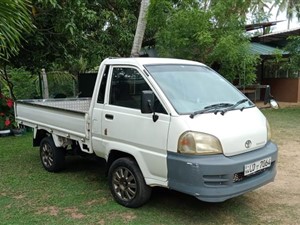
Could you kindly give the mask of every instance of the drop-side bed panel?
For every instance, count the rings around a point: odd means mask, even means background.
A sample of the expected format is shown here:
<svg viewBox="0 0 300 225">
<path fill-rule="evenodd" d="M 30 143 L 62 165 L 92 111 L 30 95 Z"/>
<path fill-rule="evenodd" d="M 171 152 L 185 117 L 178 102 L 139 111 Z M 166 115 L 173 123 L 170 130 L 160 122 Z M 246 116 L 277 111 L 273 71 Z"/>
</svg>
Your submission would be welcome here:
<svg viewBox="0 0 300 225">
<path fill-rule="evenodd" d="M 15 107 L 16 113 L 16 117 L 17 121 L 24 123 L 26 125 L 34 127 L 36 126 L 45 127 L 51 129 L 55 131 L 59 131 L 67 134 L 82 137 L 87 137 L 87 127 L 86 116 L 89 109 L 91 99 L 66 99 L 62 100 L 54 99 L 50 99 L 48 100 L 23 100 L 17 101 Z"/>
</svg>

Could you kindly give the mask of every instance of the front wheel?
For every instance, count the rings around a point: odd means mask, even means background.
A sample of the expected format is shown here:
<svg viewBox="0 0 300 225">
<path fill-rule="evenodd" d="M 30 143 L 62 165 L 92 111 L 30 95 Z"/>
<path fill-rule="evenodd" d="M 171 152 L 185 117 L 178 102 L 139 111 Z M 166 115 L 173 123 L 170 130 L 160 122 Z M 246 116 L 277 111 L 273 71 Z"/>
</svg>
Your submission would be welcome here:
<svg viewBox="0 0 300 225">
<path fill-rule="evenodd" d="M 56 172 L 60 171 L 65 168 L 64 167 L 65 161 L 65 157 L 64 150 L 61 148 L 57 148 L 54 143 L 52 137 L 46 137 L 41 141 L 40 148 L 40 156 L 42 164 L 45 169 L 50 172 Z"/>
<path fill-rule="evenodd" d="M 110 190 L 115 200 L 120 204 L 126 207 L 132 208 L 136 208 L 141 206 L 146 203 L 149 199 L 151 195 L 151 188 L 146 185 L 144 178 L 137 164 L 133 159 L 129 158 L 120 158 L 115 161 L 111 166 L 108 173 L 109 184 Z"/>
</svg>

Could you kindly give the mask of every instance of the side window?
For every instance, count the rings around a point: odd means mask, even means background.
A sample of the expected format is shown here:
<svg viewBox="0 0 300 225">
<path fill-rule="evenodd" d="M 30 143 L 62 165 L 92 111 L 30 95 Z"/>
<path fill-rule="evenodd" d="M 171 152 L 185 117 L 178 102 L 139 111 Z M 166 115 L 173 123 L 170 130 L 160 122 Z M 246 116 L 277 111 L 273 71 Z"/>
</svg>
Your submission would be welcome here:
<svg viewBox="0 0 300 225">
<path fill-rule="evenodd" d="M 111 90 L 110 95 L 110 99 L 109 104 L 120 106 L 137 109 L 140 109 L 141 95 L 142 90 L 150 90 L 150 88 L 143 78 L 137 70 L 132 68 L 114 68 L 112 73 Z"/>
<path fill-rule="evenodd" d="M 104 71 L 101 82 L 99 91 L 98 96 L 97 103 L 103 104 L 104 102 L 105 93 L 106 89 L 107 79 L 108 78 L 109 66 L 107 65 Z"/>
<path fill-rule="evenodd" d="M 151 90 L 149 86 L 138 71 L 132 68 L 114 68 L 112 73 L 112 77 L 109 104 L 120 106 L 137 109 L 140 109 L 141 103 L 141 94 L 143 90 Z M 164 108 L 155 96 L 155 111 L 161 113 L 168 114 Z"/>
</svg>

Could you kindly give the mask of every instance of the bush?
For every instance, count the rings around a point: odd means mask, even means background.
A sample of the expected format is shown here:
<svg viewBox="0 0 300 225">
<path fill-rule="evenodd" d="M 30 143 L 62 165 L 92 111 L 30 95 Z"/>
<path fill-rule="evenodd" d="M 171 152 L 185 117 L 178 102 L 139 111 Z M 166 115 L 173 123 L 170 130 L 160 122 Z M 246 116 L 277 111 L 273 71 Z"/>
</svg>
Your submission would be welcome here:
<svg viewBox="0 0 300 225">
<path fill-rule="evenodd" d="M 14 115 L 13 104 L 14 106 L 13 100 L 7 97 L 0 93 L 0 130 L 4 130 L 9 129 L 12 127 L 14 119 Z"/>
</svg>

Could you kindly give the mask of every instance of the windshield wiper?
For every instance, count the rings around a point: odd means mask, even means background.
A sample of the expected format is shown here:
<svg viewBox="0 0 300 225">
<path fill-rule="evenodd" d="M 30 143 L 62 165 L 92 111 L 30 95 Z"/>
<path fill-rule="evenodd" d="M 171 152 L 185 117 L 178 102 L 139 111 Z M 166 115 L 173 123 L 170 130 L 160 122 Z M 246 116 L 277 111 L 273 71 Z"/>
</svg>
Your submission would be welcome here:
<svg viewBox="0 0 300 225">
<path fill-rule="evenodd" d="M 204 108 L 204 109 L 197 111 L 193 112 L 190 116 L 190 118 L 194 118 L 195 115 L 201 114 L 213 111 L 216 115 L 216 112 L 220 112 L 215 110 L 217 110 L 217 109 L 226 107 L 230 107 L 234 106 L 233 104 L 229 103 L 219 103 L 215 104 L 209 105 L 205 107 Z"/>
<path fill-rule="evenodd" d="M 204 107 L 204 109 L 214 109 L 218 108 L 227 107 L 233 106 L 233 104 L 231 103 L 216 103 L 218 104 L 214 104 Z"/>
<path fill-rule="evenodd" d="M 248 101 L 249 102 L 250 102 L 249 99 L 245 99 L 247 98 L 243 99 L 242 99 L 238 101 L 234 104 L 233 105 L 222 110 L 219 110 L 215 112 L 216 115 L 219 111 L 221 114 L 222 115 L 224 115 L 226 112 L 234 109 L 238 106 Z M 243 111 L 244 107 L 243 107 L 239 110 Z"/>
<path fill-rule="evenodd" d="M 215 112 L 213 113 L 216 114 L 219 112 L 223 115 L 228 111 L 235 109 L 238 106 L 250 100 L 246 99 L 243 99 L 241 100 L 240 100 L 234 104 L 230 103 L 221 103 L 209 105 L 205 107 L 201 110 L 193 112 L 190 116 L 190 118 L 194 118 L 195 115 L 211 112 Z M 244 107 L 243 107 L 239 110 L 243 111 Z M 221 108 L 226 108 L 224 109 L 219 109 Z"/>
</svg>

